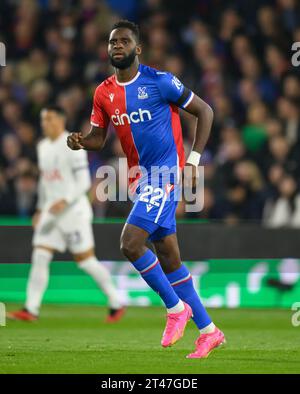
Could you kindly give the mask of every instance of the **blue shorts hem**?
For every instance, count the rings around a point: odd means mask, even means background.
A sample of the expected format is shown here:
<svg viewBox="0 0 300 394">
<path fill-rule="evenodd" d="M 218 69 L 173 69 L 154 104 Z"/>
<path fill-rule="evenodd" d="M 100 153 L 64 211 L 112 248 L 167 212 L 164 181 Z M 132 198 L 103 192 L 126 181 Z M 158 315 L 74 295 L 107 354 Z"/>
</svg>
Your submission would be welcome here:
<svg viewBox="0 0 300 394">
<path fill-rule="evenodd" d="M 176 233 L 176 226 L 172 226 L 171 228 L 167 228 L 161 227 L 150 236 L 149 239 L 152 242 L 158 241 L 164 238 L 169 235 Z"/>
<path fill-rule="evenodd" d="M 126 223 L 128 223 L 134 225 L 143 229 L 151 235 L 154 232 L 160 227 L 159 225 L 153 222 L 139 217 L 135 215 L 130 215 L 127 220 Z"/>
<path fill-rule="evenodd" d="M 174 233 L 176 233 L 176 225 L 172 225 L 171 227 L 164 227 L 157 224 L 148 220 L 141 218 L 135 215 L 130 215 L 127 220 L 126 223 L 134 225 L 146 231 L 149 235 L 148 239 L 151 241 L 157 241 L 163 238 L 168 235 L 170 235 Z"/>
</svg>

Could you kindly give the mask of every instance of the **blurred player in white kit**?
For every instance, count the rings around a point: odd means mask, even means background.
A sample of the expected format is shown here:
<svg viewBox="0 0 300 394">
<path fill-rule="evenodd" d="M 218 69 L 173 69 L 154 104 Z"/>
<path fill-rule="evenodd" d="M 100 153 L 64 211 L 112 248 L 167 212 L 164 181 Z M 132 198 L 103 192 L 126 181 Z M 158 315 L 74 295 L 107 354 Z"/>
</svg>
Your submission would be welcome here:
<svg viewBox="0 0 300 394">
<path fill-rule="evenodd" d="M 38 165 L 40 172 L 37 209 L 33 219 L 34 234 L 33 239 L 33 249 L 30 274 L 28 279 L 26 300 L 24 308 L 18 311 L 8 313 L 10 319 L 32 321 L 38 318 L 41 303 L 48 284 L 49 274 L 49 266 L 55 252 L 63 252 L 67 249 L 72 253 L 74 260 L 78 263 L 78 267 L 92 277 L 108 298 L 109 310 L 106 322 L 116 322 L 123 316 L 125 309 L 121 304 L 117 291 L 113 283 L 109 272 L 96 258 L 94 248 L 94 239 L 92 227 L 93 212 L 86 193 L 90 190 L 91 184 L 87 156 L 87 152 L 83 150 L 73 151 L 67 147 L 66 140 L 69 133 L 65 130 L 66 118 L 64 111 L 59 106 L 47 106 L 41 112 L 41 124 L 45 138 L 39 142 L 37 149 L 38 153 Z"/>
</svg>

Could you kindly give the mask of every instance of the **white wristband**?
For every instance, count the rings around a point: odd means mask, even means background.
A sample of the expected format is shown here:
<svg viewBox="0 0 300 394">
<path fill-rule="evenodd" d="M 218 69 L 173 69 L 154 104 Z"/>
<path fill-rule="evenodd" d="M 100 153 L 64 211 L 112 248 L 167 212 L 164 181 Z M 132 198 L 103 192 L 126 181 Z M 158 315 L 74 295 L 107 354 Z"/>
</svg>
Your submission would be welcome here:
<svg viewBox="0 0 300 394">
<path fill-rule="evenodd" d="M 198 166 L 200 163 L 201 154 L 195 151 L 192 151 L 189 156 L 186 162 L 195 166 Z"/>
</svg>

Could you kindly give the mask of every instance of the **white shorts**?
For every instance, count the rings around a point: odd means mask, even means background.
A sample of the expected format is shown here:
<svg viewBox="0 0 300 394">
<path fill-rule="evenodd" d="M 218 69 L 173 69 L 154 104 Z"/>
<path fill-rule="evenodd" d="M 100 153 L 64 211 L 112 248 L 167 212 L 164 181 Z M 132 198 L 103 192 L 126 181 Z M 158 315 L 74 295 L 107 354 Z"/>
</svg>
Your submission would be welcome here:
<svg viewBox="0 0 300 394">
<path fill-rule="evenodd" d="M 33 246 L 45 246 L 60 252 L 64 252 L 68 250 L 73 254 L 82 253 L 94 247 L 94 238 L 92 226 L 92 219 L 90 215 L 86 214 L 86 212 L 79 212 L 75 210 L 69 212 L 58 219 L 48 232 L 34 231 L 33 242 Z"/>
</svg>

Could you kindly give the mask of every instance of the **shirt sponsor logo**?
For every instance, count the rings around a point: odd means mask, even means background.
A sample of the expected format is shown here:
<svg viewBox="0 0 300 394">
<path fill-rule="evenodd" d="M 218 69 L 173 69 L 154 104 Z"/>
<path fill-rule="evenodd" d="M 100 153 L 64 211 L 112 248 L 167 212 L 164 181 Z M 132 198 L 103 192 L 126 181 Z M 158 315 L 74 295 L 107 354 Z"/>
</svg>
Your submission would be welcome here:
<svg viewBox="0 0 300 394">
<path fill-rule="evenodd" d="M 130 113 L 129 114 L 125 113 L 120 114 L 120 110 L 118 109 L 115 110 L 115 114 L 111 116 L 111 120 L 114 125 L 117 126 L 134 123 L 138 123 L 147 121 L 152 120 L 152 116 L 150 112 L 151 111 L 139 109 L 136 111 L 134 111 Z"/>
</svg>

